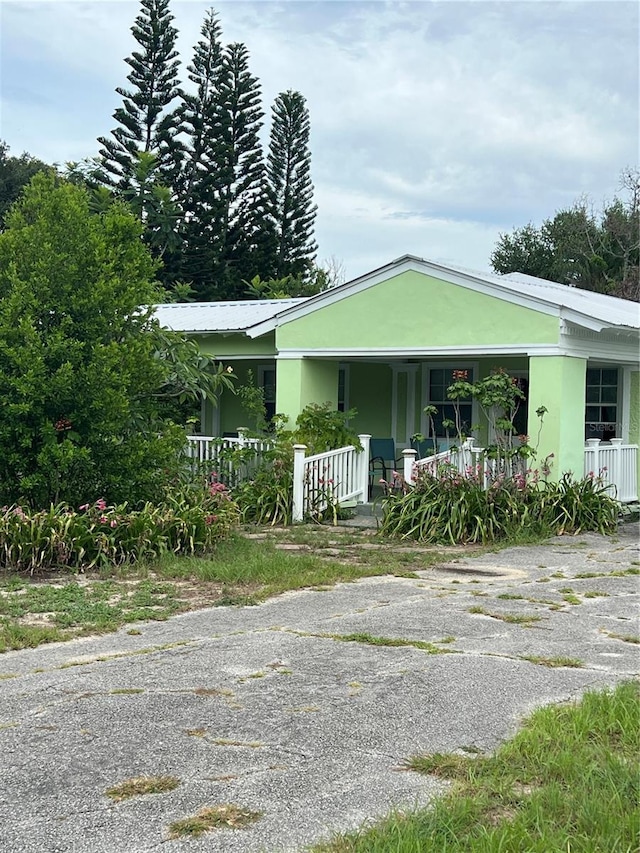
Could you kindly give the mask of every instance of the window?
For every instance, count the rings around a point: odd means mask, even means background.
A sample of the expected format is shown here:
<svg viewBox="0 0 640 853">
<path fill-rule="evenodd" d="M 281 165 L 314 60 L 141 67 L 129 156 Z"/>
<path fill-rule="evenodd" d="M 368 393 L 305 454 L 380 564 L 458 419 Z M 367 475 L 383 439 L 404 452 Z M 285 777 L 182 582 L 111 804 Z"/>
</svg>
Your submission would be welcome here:
<svg viewBox="0 0 640 853">
<path fill-rule="evenodd" d="M 343 412 L 347 411 L 349 407 L 349 390 L 348 386 L 349 382 L 348 370 L 348 366 L 340 366 L 338 373 L 338 384 L 337 407 L 338 411 Z"/>
<path fill-rule="evenodd" d="M 259 386 L 262 390 L 264 395 L 264 400 L 267 423 L 274 417 L 276 410 L 276 373 L 275 366 L 260 366 L 258 370 L 258 376 Z"/>
<path fill-rule="evenodd" d="M 434 406 L 439 410 L 433 418 L 437 438 L 445 437 L 447 432 L 452 439 L 456 436 L 456 427 L 450 427 L 446 430 L 442 422 L 446 420 L 456 422 L 456 414 L 453 402 L 447 398 L 447 389 L 458 377 L 473 384 L 473 368 L 466 368 L 449 367 L 445 368 L 430 368 L 429 373 L 429 387 L 428 396 L 429 404 Z M 461 433 L 470 434 L 473 416 L 473 407 L 471 397 L 458 401 Z"/>
<path fill-rule="evenodd" d="M 588 368 L 586 374 L 586 399 L 585 422 L 585 439 L 597 438 L 606 441 L 617 436 L 618 406 L 618 370 L 614 368 Z"/>
</svg>

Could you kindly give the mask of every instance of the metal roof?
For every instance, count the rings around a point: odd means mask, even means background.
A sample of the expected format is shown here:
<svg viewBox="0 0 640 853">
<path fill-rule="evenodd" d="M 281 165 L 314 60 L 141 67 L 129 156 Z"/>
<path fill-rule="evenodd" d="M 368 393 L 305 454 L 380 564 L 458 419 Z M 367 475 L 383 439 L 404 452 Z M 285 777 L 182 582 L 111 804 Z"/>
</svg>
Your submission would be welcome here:
<svg viewBox="0 0 640 853">
<path fill-rule="evenodd" d="M 231 302 L 169 303 L 156 306 L 155 314 L 162 326 L 175 331 L 209 333 L 242 332 L 256 324 L 270 319 L 280 312 L 306 301 L 304 298 L 252 300 Z"/>
<path fill-rule="evenodd" d="M 157 307 L 156 315 L 162 325 L 177 331 L 211 333 L 248 332 L 251 337 L 259 336 L 273 329 L 282 322 L 315 310 L 338 299 L 347 298 L 351 292 L 381 282 L 397 274 L 397 268 L 412 269 L 446 281 L 449 275 L 457 283 L 471 288 L 484 290 L 497 298 L 502 297 L 513 302 L 521 300 L 530 306 L 551 313 L 579 326 L 599 330 L 606 328 L 638 330 L 640 326 L 640 307 L 638 303 L 553 282 L 516 272 L 505 275 L 432 262 L 412 255 L 404 255 L 388 264 L 350 281 L 308 298 L 245 301 L 166 304 Z"/>
</svg>

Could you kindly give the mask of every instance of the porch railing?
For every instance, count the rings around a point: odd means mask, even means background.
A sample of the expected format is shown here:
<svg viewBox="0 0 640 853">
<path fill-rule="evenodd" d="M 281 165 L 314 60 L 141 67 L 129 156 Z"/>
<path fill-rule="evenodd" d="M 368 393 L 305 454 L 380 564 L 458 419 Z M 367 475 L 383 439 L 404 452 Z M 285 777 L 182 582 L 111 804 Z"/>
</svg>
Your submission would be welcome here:
<svg viewBox="0 0 640 853">
<path fill-rule="evenodd" d="M 417 452 L 413 449 L 403 450 L 404 464 L 403 479 L 409 484 L 414 483 L 416 470 L 425 470 L 434 475 L 442 465 L 465 476 L 472 474 L 482 480 L 484 488 L 488 488 L 491 482 L 495 480 L 498 475 L 506 473 L 498 468 L 510 463 L 504 460 L 498 461 L 487 458 L 484 448 L 474 446 L 474 438 L 469 438 L 458 448 L 452 448 L 422 459 L 416 459 Z"/>
<path fill-rule="evenodd" d="M 321 513 L 331 505 L 352 500 L 366 502 L 368 498 L 369 478 L 369 447 L 370 435 L 358 435 L 363 449 L 358 452 L 353 445 L 334 450 L 305 457 L 306 445 L 294 444 L 293 522 L 302 521 L 307 515 Z"/>
<path fill-rule="evenodd" d="M 612 439 L 610 444 L 602 445 L 599 439 L 588 439 L 584 451 L 584 476 L 594 475 L 600 477 L 604 484 L 611 487 L 610 492 L 615 499 L 624 503 L 638 501 L 638 445 L 623 445 L 621 439 Z M 483 448 L 475 447 L 472 439 L 468 439 L 460 448 L 445 451 L 424 459 L 416 460 L 416 450 L 403 450 L 404 462 L 404 480 L 410 484 L 414 482 L 416 469 L 423 469 L 435 474 L 440 466 L 445 464 L 462 474 L 473 472 L 482 477 L 485 489 L 502 472 L 496 469 L 497 461 L 487 459 Z"/>
<path fill-rule="evenodd" d="M 611 485 L 611 495 L 621 502 L 633 502 L 638 500 L 638 445 L 624 445 L 622 438 L 614 438 L 607 444 L 603 445 L 600 439 L 587 439 L 584 454 L 584 476 L 594 475 L 599 477 L 607 485 Z"/>
<path fill-rule="evenodd" d="M 259 462 L 263 454 L 273 446 L 269 439 L 253 438 L 248 438 L 240 428 L 237 437 L 219 437 L 196 435 L 188 436 L 187 452 L 194 464 L 205 465 L 215 474 L 217 480 L 228 486 L 233 486 L 250 475 L 252 470 Z M 229 452 L 235 449 L 247 449 L 241 461 L 232 459 Z"/>
</svg>

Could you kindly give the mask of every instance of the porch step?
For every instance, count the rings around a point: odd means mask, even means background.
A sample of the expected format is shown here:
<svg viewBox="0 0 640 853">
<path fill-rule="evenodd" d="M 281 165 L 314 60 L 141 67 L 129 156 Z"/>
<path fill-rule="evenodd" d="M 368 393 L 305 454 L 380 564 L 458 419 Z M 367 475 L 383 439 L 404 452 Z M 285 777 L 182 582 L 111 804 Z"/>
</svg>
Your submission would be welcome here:
<svg viewBox="0 0 640 853">
<path fill-rule="evenodd" d="M 354 517 L 350 519 L 344 519 L 339 522 L 339 526 L 359 528 L 369 528 L 376 529 L 378 526 L 378 521 L 382 514 L 380 506 L 372 503 L 359 503 L 348 507 L 354 512 Z"/>
</svg>

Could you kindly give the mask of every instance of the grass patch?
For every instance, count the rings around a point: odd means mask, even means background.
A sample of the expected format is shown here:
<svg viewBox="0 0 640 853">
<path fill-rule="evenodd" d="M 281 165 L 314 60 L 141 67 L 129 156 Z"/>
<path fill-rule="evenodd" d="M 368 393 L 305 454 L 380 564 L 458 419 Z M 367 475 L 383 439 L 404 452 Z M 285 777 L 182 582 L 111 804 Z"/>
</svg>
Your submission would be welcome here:
<svg viewBox="0 0 640 853">
<path fill-rule="evenodd" d="M 521 659 L 532 663 L 550 668 L 560 668 L 564 667 L 573 668 L 582 668 L 584 665 L 583 661 L 574 658 L 558 656 L 549 658 L 550 657 L 537 656 L 534 655 L 530 656 L 521 656 Z"/>
<path fill-rule="evenodd" d="M 616 633 L 615 632 L 605 631 L 606 635 L 611 638 L 615 639 L 631 644 L 640 645 L 640 636 L 636 635 L 628 635 Z"/>
<path fill-rule="evenodd" d="M 177 777 L 169 776 L 142 776 L 128 779 L 105 791 L 107 796 L 116 801 L 120 801 L 134 797 L 150 794 L 166 793 L 178 787 L 180 781 Z"/>
<path fill-rule="evenodd" d="M 640 704 L 637 684 L 627 683 L 612 691 L 586 693 L 580 703 L 542 708 L 531 716 L 520 733 L 491 756 L 468 757 L 463 755 L 416 756 L 407 763 L 411 769 L 453 781 L 453 789 L 430 808 L 406 816 L 394 815 L 368 829 L 343 835 L 328 843 L 313 847 L 315 853 L 496 853 L 570 851 L 574 853 L 629 853 L 638 849 L 640 818 L 640 770 L 638 742 L 640 737 Z"/>
<path fill-rule="evenodd" d="M 394 638 L 374 636 L 367 633 L 354 633 L 345 635 L 337 634 L 321 634 L 313 635 L 305 634 L 305 636 L 316 636 L 335 640 L 341 642 L 352 642 L 375 646 L 398 647 L 412 647 L 426 652 L 429 654 L 445 654 L 456 653 L 453 649 L 440 648 L 433 643 L 419 640 L 410 640 L 402 638 Z M 454 639 L 445 638 L 442 642 L 446 644 Z"/>
<path fill-rule="evenodd" d="M 529 624 L 541 621 L 542 617 L 535 614 L 518 614 L 491 612 L 480 606 L 474 606 L 468 609 L 468 613 L 484 615 L 497 620 L 513 624 Z"/>
<path fill-rule="evenodd" d="M 246 808 L 242 808 L 233 804 L 226 804 L 217 806 L 204 808 L 195 815 L 173 822 L 169 827 L 169 839 L 175 839 L 185 836 L 198 837 L 208 831 L 221 828 L 226 829 L 239 829 L 249 825 L 261 817 L 261 813 L 252 811 Z"/>
</svg>

